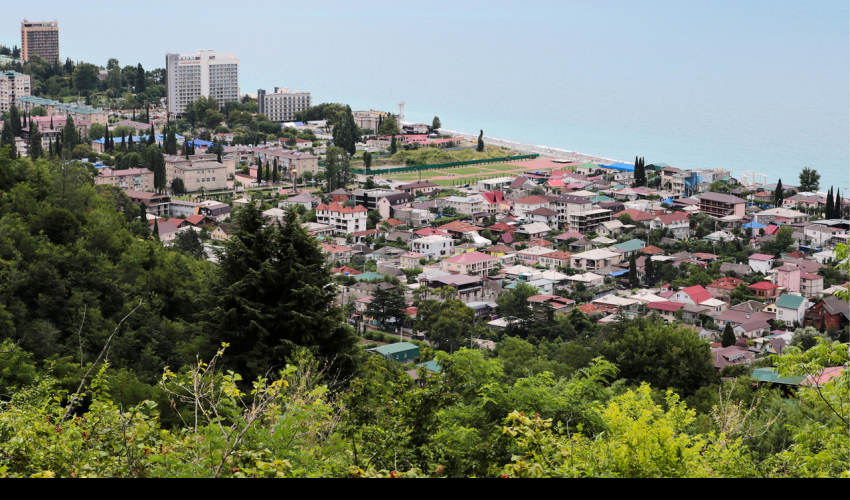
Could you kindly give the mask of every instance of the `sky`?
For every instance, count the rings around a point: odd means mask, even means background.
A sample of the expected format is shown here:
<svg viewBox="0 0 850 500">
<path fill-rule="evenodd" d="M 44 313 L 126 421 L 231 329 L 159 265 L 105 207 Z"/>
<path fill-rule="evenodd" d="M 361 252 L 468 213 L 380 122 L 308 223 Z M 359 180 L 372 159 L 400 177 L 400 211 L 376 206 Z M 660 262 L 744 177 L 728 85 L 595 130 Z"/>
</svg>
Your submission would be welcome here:
<svg viewBox="0 0 850 500">
<path fill-rule="evenodd" d="M 812 165 L 842 179 L 850 178 L 850 118 L 850 8 L 846 0 L 771 1 L 719 0 L 708 2 L 653 0 L 488 1 L 407 3 L 375 0 L 368 3 L 327 0 L 318 5 L 281 1 L 256 1 L 234 9 L 233 1 L 167 2 L 157 0 L 135 3 L 95 0 L 79 3 L 49 1 L 9 2 L 0 21 L 0 44 L 20 44 L 20 20 L 59 20 L 62 56 L 102 65 L 115 56 L 124 65 L 142 63 L 147 70 L 163 66 L 166 52 L 189 53 L 201 48 L 235 53 L 241 60 L 240 81 L 243 92 L 284 87 L 312 92 L 314 102 L 346 102 L 356 109 L 397 110 L 397 103 L 405 101 L 407 121 L 428 121 L 437 114 L 446 128 L 538 144 L 554 146 L 617 159 L 633 159 L 636 155 L 688 168 L 720 161 L 737 171 L 753 169 L 790 176 L 800 163 Z"/>
</svg>

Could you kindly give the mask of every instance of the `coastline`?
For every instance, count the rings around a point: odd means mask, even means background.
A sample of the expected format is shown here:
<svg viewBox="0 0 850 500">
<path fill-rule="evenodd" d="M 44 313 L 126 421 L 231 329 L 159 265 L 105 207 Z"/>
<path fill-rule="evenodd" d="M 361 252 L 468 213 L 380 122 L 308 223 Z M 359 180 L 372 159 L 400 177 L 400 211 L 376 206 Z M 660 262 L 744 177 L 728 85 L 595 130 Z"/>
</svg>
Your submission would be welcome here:
<svg viewBox="0 0 850 500">
<path fill-rule="evenodd" d="M 583 163 L 610 164 L 618 162 L 629 163 L 628 161 L 614 159 L 572 151 L 540 145 L 532 145 L 509 140 L 502 139 L 491 137 L 484 135 L 483 139 L 486 145 L 508 147 L 516 151 L 548 157 L 568 160 Z M 442 128 L 437 130 L 442 134 L 450 134 L 473 141 L 477 141 L 479 134 L 471 134 Z"/>
</svg>

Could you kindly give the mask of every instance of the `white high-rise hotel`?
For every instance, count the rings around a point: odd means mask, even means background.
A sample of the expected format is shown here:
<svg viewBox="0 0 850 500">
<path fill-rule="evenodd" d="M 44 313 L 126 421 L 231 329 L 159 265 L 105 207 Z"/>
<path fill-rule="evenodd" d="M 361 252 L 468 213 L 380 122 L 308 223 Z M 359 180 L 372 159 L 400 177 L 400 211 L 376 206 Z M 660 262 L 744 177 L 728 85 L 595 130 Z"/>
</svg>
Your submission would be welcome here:
<svg viewBox="0 0 850 500">
<path fill-rule="evenodd" d="M 214 98 L 221 104 L 230 101 L 238 101 L 240 92 L 239 83 L 239 66 L 240 60 L 230 53 L 217 53 L 212 50 L 200 50 L 192 54 L 166 54 L 167 88 L 167 111 L 172 114 L 183 114 L 187 105 L 203 95 L 209 98 Z"/>
</svg>

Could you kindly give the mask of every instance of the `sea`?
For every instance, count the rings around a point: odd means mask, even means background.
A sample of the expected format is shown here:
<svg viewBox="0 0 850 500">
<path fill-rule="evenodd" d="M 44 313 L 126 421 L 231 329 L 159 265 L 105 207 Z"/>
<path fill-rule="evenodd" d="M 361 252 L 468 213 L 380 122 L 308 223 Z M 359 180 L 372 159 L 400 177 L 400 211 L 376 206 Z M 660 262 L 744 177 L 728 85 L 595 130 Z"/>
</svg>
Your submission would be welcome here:
<svg viewBox="0 0 850 500">
<path fill-rule="evenodd" d="M 357 110 L 397 111 L 403 101 L 405 121 L 430 123 L 438 115 L 444 128 L 573 151 L 631 162 L 635 156 L 681 168 L 728 168 L 738 177 L 747 170 L 766 175 L 769 182 L 795 185 L 805 165 L 821 172 L 821 189 L 850 189 L 850 12 L 847 0 L 715 0 L 710 2 L 654 0 L 462 1 L 401 2 L 374 0 L 367 3 L 329 0 L 320 3 L 258 0 L 245 5 L 216 0 L 176 2 L 153 0 L 137 3 L 92 0 L 82 3 L 39 1 L 9 3 L 0 22 L 0 44 L 20 44 L 20 20 L 59 20 L 62 57 L 104 65 L 113 56 L 123 65 L 142 63 L 147 70 L 164 66 L 165 53 L 209 49 L 233 53 L 241 59 L 240 82 L 244 94 L 279 87 L 312 92 L 313 102 L 342 102 Z"/>
</svg>

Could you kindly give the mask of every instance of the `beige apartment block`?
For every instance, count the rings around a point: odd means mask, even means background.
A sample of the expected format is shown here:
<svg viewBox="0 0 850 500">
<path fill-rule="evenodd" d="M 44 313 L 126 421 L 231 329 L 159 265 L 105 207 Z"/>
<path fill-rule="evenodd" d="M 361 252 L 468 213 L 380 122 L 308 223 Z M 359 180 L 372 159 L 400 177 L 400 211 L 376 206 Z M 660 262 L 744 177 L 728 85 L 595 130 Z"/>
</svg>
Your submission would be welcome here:
<svg viewBox="0 0 850 500">
<path fill-rule="evenodd" d="M 281 88 L 275 87 L 273 93 L 268 93 L 263 89 L 259 89 L 257 94 L 258 108 L 258 112 L 267 116 L 270 121 L 277 122 L 295 121 L 295 112 L 301 112 L 311 106 L 311 94 L 308 92 L 290 91 L 286 88 Z"/>
<path fill-rule="evenodd" d="M 10 110 L 12 105 L 16 103 L 17 99 L 31 96 L 31 83 L 30 76 L 13 71 L 4 71 L 0 73 L 0 114 L 4 114 Z"/>
<path fill-rule="evenodd" d="M 170 167 L 166 164 L 166 179 L 169 186 L 173 180 L 177 178 L 181 179 L 187 192 L 197 192 L 202 188 L 206 191 L 222 190 L 227 189 L 227 166 L 216 162 L 194 162 L 189 164 L 175 164 Z"/>
<path fill-rule="evenodd" d="M 39 22 L 30 22 L 25 18 L 21 25 L 21 57 L 23 62 L 28 62 L 33 55 L 37 55 L 51 63 L 60 61 L 59 42 L 59 30 L 57 21 L 47 22 L 43 21 Z"/>
<path fill-rule="evenodd" d="M 95 178 L 95 184 L 100 185 L 110 185 L 119 187 L 123 189 L 128 189 L 136 191 L 154 191 L 154 176 L 153 172 L 145 168 L 118 170 L 107 168 L 101 170 Z"/>
</svg>

